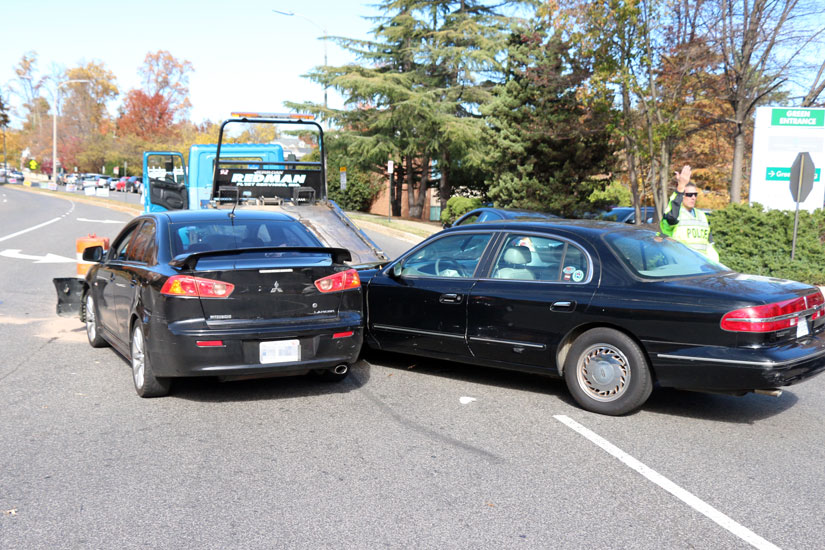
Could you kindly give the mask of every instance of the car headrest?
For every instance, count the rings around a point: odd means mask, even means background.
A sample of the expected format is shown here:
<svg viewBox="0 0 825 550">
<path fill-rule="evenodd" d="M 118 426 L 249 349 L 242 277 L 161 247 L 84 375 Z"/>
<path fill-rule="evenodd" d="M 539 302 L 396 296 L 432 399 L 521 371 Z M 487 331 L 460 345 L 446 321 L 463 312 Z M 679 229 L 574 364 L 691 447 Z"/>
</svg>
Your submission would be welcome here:
<svg viewBox="0 0 825 550">
<path fill-rule="evenodd" d="M 508 248 L 506 251 L 503 258 L 505 262 L 515 265 L 521 265 L 528 264 L 531 260 L 531 251 L 525 246 L 516 246 Z"/>
</svg>

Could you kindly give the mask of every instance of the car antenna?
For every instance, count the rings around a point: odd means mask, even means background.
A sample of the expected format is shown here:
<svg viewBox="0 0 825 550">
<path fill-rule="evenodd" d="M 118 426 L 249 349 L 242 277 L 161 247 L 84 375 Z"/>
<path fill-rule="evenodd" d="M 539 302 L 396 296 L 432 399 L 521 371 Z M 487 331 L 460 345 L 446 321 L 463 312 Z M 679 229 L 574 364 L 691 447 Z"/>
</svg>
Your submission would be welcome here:
<svg viewBox="0 0 825 550">
<path fill-rule="evenodd" d="M 229 215 L 230 218 L 233 222 L 234 225 L 235 211 L 236 206 L 237 208 L 238 201 L 239 200 L 235 200 L 233 206 L 233 207 Z"/>
</svg>

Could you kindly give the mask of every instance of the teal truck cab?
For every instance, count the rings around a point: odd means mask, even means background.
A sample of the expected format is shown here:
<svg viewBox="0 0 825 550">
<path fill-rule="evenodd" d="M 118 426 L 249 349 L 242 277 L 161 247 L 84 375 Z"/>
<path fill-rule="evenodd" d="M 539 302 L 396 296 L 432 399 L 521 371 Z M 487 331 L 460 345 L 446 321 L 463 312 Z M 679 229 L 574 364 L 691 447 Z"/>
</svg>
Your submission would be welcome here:
<svg viewBox="0 0 825 550">
<path fill-rule="evenodd" d="M 298 219 L 328 246 L 346 248 L 351 251 L 353 264 L 381 263 L 389 258 L 349 218 L 333 201 L 327 198 L 325 156 L 322 127 L 307 115 L 270 115 L 251 113 L 233 113 L 233 117 L 221 123 L 218 144 L 195 144 L 190 147 L 187 167 L 183 153 L 171 151 L 146 151 L 143 158 L 143 208 L 145 212 L 185 209 L 194 210 L 212 208 L 272 209 L 284 212 Z M 293 143 L 292 150 L 286 150 L 280 141 Z M 258 140 L 258 143 L 236 143 L 248 139 Z M 233 130 L 237 133 L 229 138 L 228 133 Z"/>
</svg>

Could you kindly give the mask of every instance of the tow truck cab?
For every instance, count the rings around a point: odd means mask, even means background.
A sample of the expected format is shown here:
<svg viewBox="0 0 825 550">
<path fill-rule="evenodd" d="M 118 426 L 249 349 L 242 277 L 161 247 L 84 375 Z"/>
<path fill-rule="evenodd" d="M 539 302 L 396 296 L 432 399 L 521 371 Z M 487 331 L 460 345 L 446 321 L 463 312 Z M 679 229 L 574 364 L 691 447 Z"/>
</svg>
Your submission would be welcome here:
<svg viewBox="0 0 825 550">
<path fill-rule="evenodd" d="M 197 144 L 190 147 L 187 166 L 183 154 L 172 151 L 146 151 L 143 157 L 143 210 L 149 212 L 184 209 L 231 208 L 272 209 L 279 210 L 299 220 L 327 246 L 347 249 L 351 252 L 353 264 L 360 265 L 385 262 L 389 258 L 346 215 L 335 203 L 327 198 L 325 153 L 322 128 L 310 115 L 296 114 L 284 115 L 249 113 L 233 113 L 233 117 L 221 123 L 218 144 Z M 289 153 L 279 141 L 285 142 L 291 138 L 296 149 Z M 237 143 L 251 140 L 259 143 Z"/>
</svg>

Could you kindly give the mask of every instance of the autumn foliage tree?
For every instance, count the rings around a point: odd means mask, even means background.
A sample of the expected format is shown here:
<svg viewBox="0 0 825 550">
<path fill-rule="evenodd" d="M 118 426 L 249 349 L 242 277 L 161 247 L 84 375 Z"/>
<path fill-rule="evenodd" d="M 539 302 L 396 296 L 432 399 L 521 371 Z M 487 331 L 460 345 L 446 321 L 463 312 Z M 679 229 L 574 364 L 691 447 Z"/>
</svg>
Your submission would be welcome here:
<svg viewBox="0 0 825 550">
<path fill-rule="evenodd" d="M 174 125 L 186 118 L 191 105 L 188 96 L 189 73 L 193 71 L 192 64 L 187 60 L 180 61 L 167 51 L 161 50 L 154 53 L 148 53 L 139 72 L 142 78 L 142 88 L 130 90 L 124 99 L 118 124 L 119 130 L 124 134 L 132 134 L 148 140 L 167 137 L 174 132 Z"/>
<path fill-rule="evenodd" d="M 151 139 L 158 136 L 165 136 L 171 133 L 174 120 L 174 110 L 171 106 L 169 100 L 159 93 L 149 95 L 143 90 L 133 89 L 128 92 L 123 102 L 122 113 L 118 123 L 121 133 L 128 134 L 133 134 L 144 139 Z"/>
</svg>

